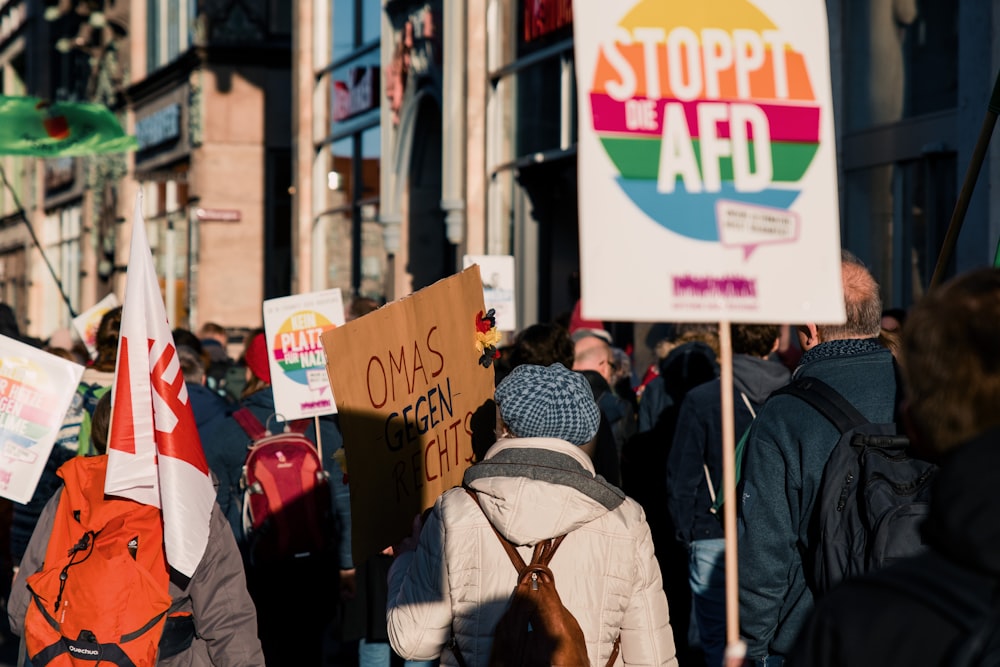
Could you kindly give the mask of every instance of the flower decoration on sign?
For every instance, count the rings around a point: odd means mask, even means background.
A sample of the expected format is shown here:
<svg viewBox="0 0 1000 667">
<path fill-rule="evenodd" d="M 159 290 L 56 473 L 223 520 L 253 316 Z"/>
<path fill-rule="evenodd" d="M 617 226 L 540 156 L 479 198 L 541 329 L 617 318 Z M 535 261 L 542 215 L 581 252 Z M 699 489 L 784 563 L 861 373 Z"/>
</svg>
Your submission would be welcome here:
<svg viewBox="0 0 1000 667">
<path fill-rule="evenodd" d="M 332 457 L 340 467 L 342 472 L 342 482 L 347 485 L 348 482 L 347 468 L 346 459 L 346 453 L 343 447 L 341 447 L 332 454 Z"/>
<path fill-rule="evenodd" d="M 500 352 L 497 346 L 501 339 L 501 335 L 496 328 L 495 309 L 490 309 L 485 314 L 480 310 L 476 319 L 476 348 L 480 354 L 479 363 L 486 368 L 490 367 L 494 360 L 500 357 Z"/>
</svg>

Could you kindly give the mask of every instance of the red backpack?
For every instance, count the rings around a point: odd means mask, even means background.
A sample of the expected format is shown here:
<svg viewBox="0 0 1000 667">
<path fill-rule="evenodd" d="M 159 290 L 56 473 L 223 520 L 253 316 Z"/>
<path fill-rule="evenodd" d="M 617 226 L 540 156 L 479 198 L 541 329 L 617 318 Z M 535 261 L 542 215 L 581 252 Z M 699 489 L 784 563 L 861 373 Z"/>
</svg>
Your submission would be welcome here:
<svg viewBox="0 0 1000 667">
<path fill-rule="evenodd" d="M 242 474 L 241 485 L 243 489 L 243 528 L 248 539 L 250 563 L 261 564 L 320 554 L 330 550 L 333 542 L 331 501 L 328 476 L 316 447 L 304 434 L 310 420 L 287 421 L 282 432 L 273 434 L 246 407 L 233 412 L 234 417 L 251 439 Z"/>
</svg>

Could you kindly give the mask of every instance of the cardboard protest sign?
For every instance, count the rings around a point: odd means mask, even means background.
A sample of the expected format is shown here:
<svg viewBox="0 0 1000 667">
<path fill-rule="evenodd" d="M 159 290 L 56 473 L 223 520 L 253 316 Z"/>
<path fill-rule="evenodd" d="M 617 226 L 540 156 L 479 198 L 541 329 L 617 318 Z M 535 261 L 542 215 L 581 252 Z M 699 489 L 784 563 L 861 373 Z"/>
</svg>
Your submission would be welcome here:
<svg viewBox="0 0 1000 667">
<path fill-rule="evenodd" d="M 286 419 L 295 419 L 335 413 L 337 409 L 326 371 L 326 360 L 320 337 L 322 333 L 344 324 L 345 319 L 341 290 L 337 288 L 329 290 L 266 300 L 263 305 L 265 335 L 268 342 L 268 355 L 276 412 Z"/>
<path fill-rule="evenodd" d="M 517 330 L 515 291 L 515 263 L 513 255 L 467 255 L 463 257 L 464 269 L 478 263 L 483 283 L 485 307 L 495 311 L 496 325 L 499 331 L 513 332 Z"/>
<path fill-rule="evenodd" d="M 72 324 L 79 337 L 86 347 L 91 357 L 95 359 L 97 352 L 97 345 L 96 341 L 97 331 L 104 314 L 121 304 L 114 293 L 110 293 L 96 304 L 82 313 L 72 320 Z"/>
<path fill-rule="evenodd" d="M 85 368 L 79 365 L 8 337 L 0 336 L 0 495 L 20 503 L 26 503 L 31 499 Z"/>
<path fill-rule="evenodd" d="M 825 3 L 820 0 L 715 0 L 711 2 L 665 3 L 660 0 L 582 0 L 574 3 L 575 66 L 578 74 L 579 143 L 578 156 L 583 316 L 594 319 L 644 321 L 843 322 L 845 318 L 840 277 L 840 242 L 834 130 Z"/>
<path fill-rule="evenodd" d="M 330 381 L 337 398 L 340 426 L 344 439 L 352 509 L 352 545 L 356 563 L 409 535 L 415 514 L 432 505 L 441 492 L 461 483 L 464 470 L 494 442 L 496 416 L 493 401 L 494 378 L 493 357 L 482 345 L 500 335 L 480 320 L 484 307 L 482 285 L 478 266 L 472 267 L 322 335 Z"/>
</svg>

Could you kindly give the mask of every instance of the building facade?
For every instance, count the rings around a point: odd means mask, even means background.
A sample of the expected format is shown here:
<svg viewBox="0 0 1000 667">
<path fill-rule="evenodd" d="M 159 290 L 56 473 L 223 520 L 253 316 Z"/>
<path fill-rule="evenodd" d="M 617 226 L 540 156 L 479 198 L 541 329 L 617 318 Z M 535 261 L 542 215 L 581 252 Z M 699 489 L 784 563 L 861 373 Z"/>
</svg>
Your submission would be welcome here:
<svg viewBox="0 0 1000 667">
<path fill-rule="evenodd" d="M 521 326 L 564 316 L 576 301 L 579 266 L 576 167 L 576 106 L 572 3 L 568 0 L 313 0 L 309 2 L 154 0 L 103 3 L 98 21 L 47 0 L 0 0 L 0 63 L 3 93 L 101 101 L 116 111 L 141 145 L 135 154 L 98 159 L 47 160 L 0 157 L 10 186 L 0 196 L 0 298 L 14 306 L 26 331 L 42 338 L 111 291 L 123 295 L 132 200 L 142 189 L 153 251 L 172 325 L 194 327 L 210 319 L 234 328 L 258 325 L 264 298 L 339 287 L 346 298 L 397 299 L 459 270 L 466 254 L 514 255 L 517 269 L 517 319 Z M 828 0 L 832 77 L 837 127 L 843 243 L 873 267 L 889 305 L 906 307 L 919 298 L 930 282 L 984 117 L 1000 60 L 1000 40 L 993 35 L 1000 9 L 987 0 L 948 4 L 922 0 Z M 997 147 L 989 147 L 946 275 L 992 262 L 1000 235 Z M 13 192 L 31 225 L 24 225 Z M 628 257 L 609 259 L 628 268 Z"/>
<path fill-rule="evenodd" d="M 374 127 L 376 113 L 368 104 L 369 62 L 374 66 L 375 42 L 356 37 L 374 34 L 374 21 L 375 1 L 314 2 L 324 19 L 314 21 L 319 61 L 309 84 L 322 91 L 313 101 L 324 117 L 315 123 L 309 164 L 315 193 L 310 215 L 299 222 L 312 267 L 311 289 L 335 286 L 379 297 L 376 273 L 359 268 L 359 254 L 378 253 L 383 298 L 398 298 L 460 269 L 464 254 L 514 255 L 516 261 L 517 319 L 523 325 L 567 316 L 578 297 L 579 253 L 576 170 L 576 87 L 574 67 L 572 3 L 568 0 L 382 0 L 379 131 L 381 155 L 377 203 L 356 192 L 355 183 L 372 188 L 363 175 L 367 142 L 356 133 Z M 922 0 L 827 2 L 838 151 L 842 242 L 871 266 L 882 286 L 886 306 L 909 307 L 931 282 L 984 117 L 1000 60 L 1000 41 L 992 35 L 1000 10 L 987 0 L 948 4 Z M 1000 230 L 1000 201 L 995 187 L 1000 149 L 989 148 L 946 275 L 993 262 Z M 629 325 L 612 325 L 621 342 L 629 342 L 634 333 Z M 337 22 L 337 12 L 348 12 L 350 29 Z M 629 258 L 608 258 L 628 270 Z"/>
<path fill-rule="evenodd" d="M 0 298 L 14 306 L 25 331 L 42 338 L 70 325 L 72 317 L 112 292 L 123 297 L 135 194 L 142 191 L 148 235 L 171 326 L 195 328 L 209 319 L 236 330 L 262 325 L 262 300 L 292 292 L 292 158 L 291 5 L 276 1 L 110 0 L 61 3 L 27 0 L 0 5 L 0 55 L 3 94 L 102 103 L 117 113 L 127 131 L 136 136 L 139 147 L 135 153 L 70 159 L 0 158 L 13 186 L 3 194 L 0 222 Z M 20 216 L 11 191 L 19 198 L 30 226 Z"/>
<path fill-rule="evenodd" d="M 203 3 L 151 0 L 133 3 L 132 25 L 148 36 L 133 51 L 133 79 L 127 90 L 133 131 L 140 146 L 133 157 L 132 180 L 143 191 L 148 234 L 169 317 L 173 325 L 193 328 L 209 320 L 230 328 L 261 326 L 263 299 L 290 294 L 292 262 L 291 173 L 291 7 L 279 2 Z"/>
</svg>

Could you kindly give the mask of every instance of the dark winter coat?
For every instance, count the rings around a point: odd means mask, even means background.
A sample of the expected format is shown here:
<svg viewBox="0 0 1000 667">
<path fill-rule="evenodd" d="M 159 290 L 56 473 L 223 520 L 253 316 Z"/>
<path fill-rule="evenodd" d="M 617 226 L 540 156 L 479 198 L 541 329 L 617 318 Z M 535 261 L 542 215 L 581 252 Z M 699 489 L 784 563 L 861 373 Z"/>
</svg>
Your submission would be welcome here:
<svg viewBox="0 0 1000 667">
<path fill-rule="evenodd" d="M 767 401 L 750 428 L 742 471 L 743 492 L 739 509 L 744 526 L 738 546 L 741 630 L 748 646 L 748 657 L 787 654 L 813 605 L 813 594 L 807 585 L 801 555 L 810 551 L 809 526 L 823 469 L 840 434 L 834 425 L 800 399 L 789 395 L 778 395 Z M 873 423 L 893 422 L 896 405 L 896 376 L 892 354 L 874 340 L 847 339 L 823 342 L 805 353 L 794 376 L 818 377 L 835 389 Z"/>
<path fill-rule="evenodd" d="M 714 502 L 705 473 L 707 464 L 714 494 L 720 493 L 722 478 L 722 442 L 721 379 L 717 378 L 690 390 L 681 405 L 666 471 L 667 503 L 679 540 L 687 545 L 694 540 L 722 538 L 724 534 L 721 522 L 710 510 Z M 743 354 L 735 354 L 733 358 L 733 401 L 735 438 L 739 439 L 754 417 L 740 395 L 745 395 L 755 411 L 759 411 L 772 391 L 787 383 L 790 376 L 788 369 L 779 363 Z"/>
<path fill-rule="evenodd" d="M 202 443 L 209 467 L 218 480 L 217 498 L 220 508 L 228 519 L 239 542 L 243 539 L 242 522 L 242 494 L 240 480 L 250 441 L 249 436 L 232 416 L 223 420 Z M 333 458 L 333 454 L 343 446 L 342 436 L 336 423 L 329 417 L 319 418 L 324 469 L 330 473 L 331 494 L 334 514 L 338 526 L 340 569 L 353 569 L 350 534 L 351 528 L 349 490 L 339 463 Z M 272 387 L 268 386 L 243 399 L 241 406 L 246 407 L 265 425 L 275 412 Z M 304 433 L 311 441 L 316 442 L 314 423 Z M 283 427 L 283 422 L 271 420 L 271 431 L 276 432 Z"/>
<path fill-rule="evenodd" d="M 1000 583 L 1000 495 L 996 491 L 997 472 L 1000 468 L 1000 428 L 996 428 L 957 448 L 943 464 L 932 490 L 931 510 L 923 530 L 932 550 L 873 574 L 845 582 L 817 603 L 788 658 L 789 667 L 899 667 L 949 665 L 959 641 L 969 632 L 958 621 L 962 614 L 946 611 L 920 596 L 919 592 L 937 584 L 952 592 L 954 600 L 970 610 L 970 628 L 984 621 L 991 610 L 997 614 Z M 1000 633 L 994 623 L 994 634 Z"/>
<path fill-rule="evenodd" d="M 229 404 L 220 396 L 201 384 L 187 381 L 186 386 L 192 411 L 200 438 L 204 442 L 218 426 L 235 408 Z"/>
</svg>

